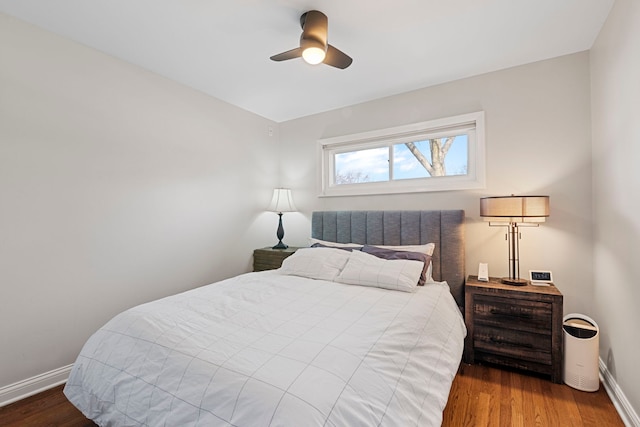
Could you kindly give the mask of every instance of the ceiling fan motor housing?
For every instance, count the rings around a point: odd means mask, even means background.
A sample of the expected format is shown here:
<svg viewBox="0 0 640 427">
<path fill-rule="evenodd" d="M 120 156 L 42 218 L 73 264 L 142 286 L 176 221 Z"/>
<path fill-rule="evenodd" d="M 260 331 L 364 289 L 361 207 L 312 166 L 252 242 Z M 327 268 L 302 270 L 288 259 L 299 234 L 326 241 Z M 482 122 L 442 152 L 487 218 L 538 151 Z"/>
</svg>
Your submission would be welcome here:
<svg viewBox="0 0 640 427">
<path fill-rule="evenodd" d="M 322 48 L 326 53 L 328 42 L 327 37 L 328 19 L 326 15 L 321 12 L 314 10 L 306 12 L 302 15 L 300 20 L 303 31 L 300 40 L 300 47 L 303 49 L 310 47 Z"/>
</svg>

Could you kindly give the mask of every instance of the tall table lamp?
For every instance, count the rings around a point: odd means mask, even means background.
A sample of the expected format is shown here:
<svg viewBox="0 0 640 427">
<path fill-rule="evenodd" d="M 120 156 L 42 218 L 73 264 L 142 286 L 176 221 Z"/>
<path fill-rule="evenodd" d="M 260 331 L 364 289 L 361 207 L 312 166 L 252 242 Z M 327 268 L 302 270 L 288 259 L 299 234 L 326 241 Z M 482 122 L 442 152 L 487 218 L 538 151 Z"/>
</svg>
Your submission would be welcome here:
<svg viewBox="0 0 640 427">
<path fill-rule="evenodd" d="M 286 249 L 289 245 L 284 244 L 282 240 L 284 236 L 284 231 L 282 221 L 282 216 L 284 212 L 295 212 L 296 208 L 293 202 L 291 191 L 290 189 L 282 188 L 275 188 L 271 202 L 267 210 L 278 213 L 279 217 L 279 223 L 277 231 L 277 235 L 279 242 L 272 249 Z"/>
<path fill-rule="evenodd" d="M 518 228 L 520 226 L 537 226 L 549 216 L 549 196 L 512 196 L 488 197 L 480 199 L 480 216 L 489 222 L 489 226 L 501 226 L 508 227 L 507 235 L 509 259 L 509 276 L 501 279 L 503 283 L 520 286 L 529 283 L 524 279 L 520 279 L 519 262 L 519 241 L 521 237 Z"/>
</svg>

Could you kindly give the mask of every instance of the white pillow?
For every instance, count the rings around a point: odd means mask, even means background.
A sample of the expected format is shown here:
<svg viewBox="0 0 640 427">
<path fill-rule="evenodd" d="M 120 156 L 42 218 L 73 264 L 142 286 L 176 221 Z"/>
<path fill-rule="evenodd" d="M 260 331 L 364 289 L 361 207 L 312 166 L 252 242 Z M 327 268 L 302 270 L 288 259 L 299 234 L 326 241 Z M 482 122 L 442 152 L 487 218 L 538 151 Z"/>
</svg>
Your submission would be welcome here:
<svg viewBox="0 0 640 427">
<path fill-rule="evenodd" d="M 423 267 L 424 263 L 420 261 L 410 260 L 387 260 L 359 251 L 350 251 L 348 261 L 338 276 L 335 281 L 347 284 L 351 284 L 397 290 L 408 292 L 412 292 L 416 289 Z"/>
<path fill-rule="evenodd" d="M 332 281 L 337 277 L 349 258 L 350 252 L 336 248 L 301 248 L 289 257 L 285 258 L 279 271 L 283 274 L 289 275 L 293 275 L 317 279 Z"/>
<path fill-rule="evenodd" d="M 435 243 L 430 243 L 422 245 L 412 245 L 396 246 L 374 245 L 375 246 L 387 249 L 402 251 L 415 252 L 420 252 L 432 256 L 435 248 Z M 433 266 L 432 265 L 432 261 L 430 261 L 425 274 L 425 283 L 434 282 L 432 275 Z"/>
<path fill-rule="evenodd" d="M 313 246 L 315 244 L 319 244 L 325 246 L 339 248 L 360 248 L 364 245 L 352 243 L 340 243 L 322 240 L 313 238 L 309 238 L 309 246 Z"/>
</svg>

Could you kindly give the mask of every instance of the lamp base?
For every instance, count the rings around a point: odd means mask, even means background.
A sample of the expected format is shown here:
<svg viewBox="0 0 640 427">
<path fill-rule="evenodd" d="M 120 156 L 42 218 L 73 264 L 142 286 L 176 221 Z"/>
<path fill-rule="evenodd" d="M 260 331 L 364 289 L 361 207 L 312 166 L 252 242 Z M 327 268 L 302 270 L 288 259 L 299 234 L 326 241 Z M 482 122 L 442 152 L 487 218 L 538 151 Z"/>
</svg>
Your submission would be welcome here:
<svg viewBox="0 0 640 427">
<path fill-rule="evenodd" d="M 524 279 L 518 278 L 512 278 L 504 277 L 500 279 L 502 283 L 511 285 L 516 286 L 526 286 L 528 283 L 528 281 Z"/>
<path fill-rule="evenodd" d="M 272 249 L 287 249 L 288 247 L 289 246 L 285 244 L 281 241 L 279 241 L 277 245 L 273 246 Z"/>
<path fill-rule="evenodd" d="M 279 218 L 279 222 L 277 232 L 277 236 L 279 240 L 278 244 L 272 247 L 272 249 L 287 249 L 288 245 L 285 244 L 281 241 L 284 237 L 284 231 L 282 221 L 282 212 L 278 212 Z"/>
</svg>

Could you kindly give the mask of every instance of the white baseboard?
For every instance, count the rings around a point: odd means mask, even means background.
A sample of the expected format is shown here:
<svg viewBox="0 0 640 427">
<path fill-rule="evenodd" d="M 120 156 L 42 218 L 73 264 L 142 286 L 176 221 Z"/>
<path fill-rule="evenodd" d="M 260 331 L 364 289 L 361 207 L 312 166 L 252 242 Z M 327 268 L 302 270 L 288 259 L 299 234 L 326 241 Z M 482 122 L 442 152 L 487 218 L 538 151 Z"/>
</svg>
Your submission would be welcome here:
<svg viewBox="0 0 640 427">
<path fill-rule="evenodd" d="M 4 406 L 62 384 L 66 382 L 69 376 L 72 365 L 68 365 L 18 382 L 0 388 L 0 407 Z"/>
<path fill-rule="evenodd" d="M 627 427 L 640 427 L 640 418 L 618 385 L 615 379 L 602 359 L 600 357 L 599 362 L 599 367 L 601 379 L 605 389 L 620 416 Z"/>
</svg>

